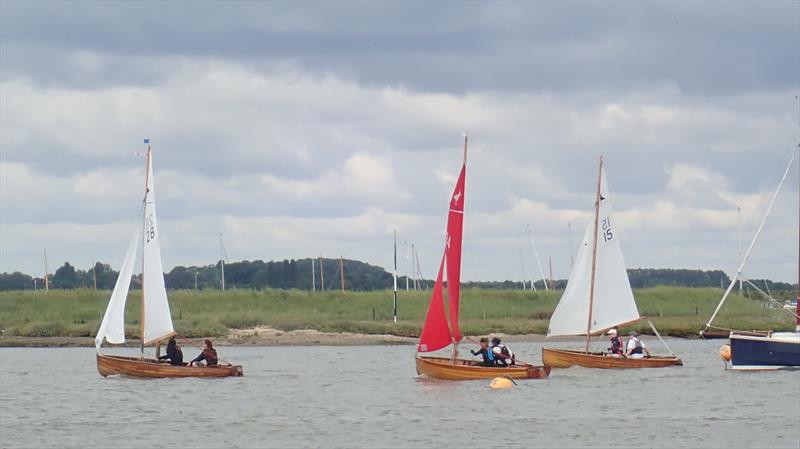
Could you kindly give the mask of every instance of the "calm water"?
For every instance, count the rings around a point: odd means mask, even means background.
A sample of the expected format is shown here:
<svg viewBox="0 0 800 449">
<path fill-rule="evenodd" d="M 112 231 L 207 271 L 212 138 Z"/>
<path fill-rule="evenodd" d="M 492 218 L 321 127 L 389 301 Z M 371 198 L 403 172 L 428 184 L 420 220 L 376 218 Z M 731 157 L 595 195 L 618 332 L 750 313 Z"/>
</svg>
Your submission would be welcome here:
<svg viewBox="0 0 800 449">
<path fill-rule="evenodd" d="M 686 367 L 646 370 L 606 371 L 575 368 L 554 371 L 547 381 L 522 381 L 513 390 L 490 390 L 488 381 L 446 382 L 416 378 L 411 346 L 269 348 L 251 347 L 221 347 L 221 356 L 244 364 L 246 377 L 221 380 L 143 380 L 99 377 L 95 369 L 94 349 L 0 349 L 0 446 L 5 447 L 252 447 L 477 447 L 521 445 L 528 447 L 800 447 L 800 372 L 738 373 L 724 371 L 716 353 L 721 342 L 669 340 L 673 349 L 684 359 Z M 519 357 L 539 361 L 541 344 L 513 344 Z"/>
</svg>

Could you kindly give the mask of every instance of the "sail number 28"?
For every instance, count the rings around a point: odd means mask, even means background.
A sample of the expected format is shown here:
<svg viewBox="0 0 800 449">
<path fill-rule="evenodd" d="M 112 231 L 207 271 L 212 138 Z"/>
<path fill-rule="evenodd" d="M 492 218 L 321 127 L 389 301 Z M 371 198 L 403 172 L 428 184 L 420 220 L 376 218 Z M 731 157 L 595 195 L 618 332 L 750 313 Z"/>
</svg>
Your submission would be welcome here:
<svg viewBox="0 0 800 449">
<path fill-rule="evenodd" d="M 601 227 L 602 235 L 604 242 L 608 242 L 612 240 L 614 236 L 613 232 L 611 227 L 610 218 L 604 218 L 601 223 Z"/>
<path fill-rule="evenodd" d="M 145 233 L 146 243 L 148 243 L 155 238 L 155 227 L 153 221 L 152 216 L 151 216 L 147 218 L 145 225 Z"/>
</svg>

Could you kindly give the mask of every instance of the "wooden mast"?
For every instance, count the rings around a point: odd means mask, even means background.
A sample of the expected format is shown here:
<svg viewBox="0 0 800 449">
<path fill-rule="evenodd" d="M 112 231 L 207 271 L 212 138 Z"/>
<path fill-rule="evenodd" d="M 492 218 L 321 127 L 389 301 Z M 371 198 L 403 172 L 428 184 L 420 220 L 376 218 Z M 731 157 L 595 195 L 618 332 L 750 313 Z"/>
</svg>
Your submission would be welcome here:
<svg viewBox="0 0 800 449">
<path fill-rule="evenodd" d="M 596 271 L 597 241 L 597 234 L 599 223 L 599 212 L 601 197 L 601 186 L 603 166 L 604 161 L 601 155 L 600 159 L 597 184 L 597 188 L 593 232 L 592 260 L 590 290 L 589 293 L 589 305 L 586 336 L 586 343 L 585 352 L 588 353 L 590 344 L 591 334 L 591 328 L 595 285 Z"/>
<path fill-rule="evenodd" d="M 144 285 L 145 281 L 144 268 L 145 263 L 144 250 L 143 248 L 142 255 L 141 296 L 140 319 L 140 348 L 142 356 L 144 356 L 145 326 L 145 302 Z M 145 143 L 147 143 L 146 164 L 145 192 L 144 196 L 143 213 L 143 225 L 142 230 L 146 233 L 146 204 L 149 191 L 148 187 L 150 172 L 150 168 L 151 148 L 149 143 L 149 139 L 145 139 Z M 146 244 L 142 233 L 143 245 Z"/>
</svg>

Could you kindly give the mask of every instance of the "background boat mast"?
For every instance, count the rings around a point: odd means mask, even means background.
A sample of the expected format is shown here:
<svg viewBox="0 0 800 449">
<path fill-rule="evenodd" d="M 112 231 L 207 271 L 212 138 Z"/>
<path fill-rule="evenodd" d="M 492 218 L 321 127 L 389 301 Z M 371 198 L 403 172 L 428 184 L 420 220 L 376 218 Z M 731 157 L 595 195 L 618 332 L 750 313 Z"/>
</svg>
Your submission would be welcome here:
<svg viewBox="0 0 800 449">
<path fill-rule="evenodd" d="M 591 336 L 591 328 L 593 307 L 593 303 L 595 287 L 596 267 L 597 245 L 597 234 L 599 223 L 599 212 L 601 197 L 601 185 L 604 160 L 601 155 L 600 159 L 597 184 L 597 188 L 594 219 L 593 234 L 592 259 L 591 276 L 589 295 L 589 305 L 586 336 L 586 347 L 585 351 L 589 353 L 589 348 Z"/>
<path fill-rule="evenodd" d="M 144 143 L 147 144 L 146 161 L 146 172 L 143 205 L 142 209 L 143 215 L 142 217 L 143 223 L 142 229 L 143 231 L 141 235 L 143 248 L 145 244 L 144 239 L 144 232 L 147 232 L 146 223 L 146 204 L 148 196 L 148 186 L 150 174 L 151 147 L 150 144 L 149 139 L 144 139 Z M 145 300 L 144 296 L 145 270 L 145 258 L 143 253 L 142 258 L 141 293 L 140 322 L 140 350 L 143 358 L 144 355 L 145 327 Z"/>
</svg>

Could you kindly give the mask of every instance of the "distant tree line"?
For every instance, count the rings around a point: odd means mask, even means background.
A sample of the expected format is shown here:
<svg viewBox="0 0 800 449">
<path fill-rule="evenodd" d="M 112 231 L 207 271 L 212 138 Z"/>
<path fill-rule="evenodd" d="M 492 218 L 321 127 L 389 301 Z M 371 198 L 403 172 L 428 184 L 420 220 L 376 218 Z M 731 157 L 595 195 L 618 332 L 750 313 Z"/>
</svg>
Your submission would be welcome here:
<svg viewBox="0 0 800 449">
<path fill-rule="evenodd" d="M 226 288 L 262 289 L 337 290 L 341 288 L 340 259 L 313 259 L 314 273 L 312 277 L 312 258 L 264 262 L 260 260 L 234 262 L 224 264 Z M 655 269 L 628 269 L 631 285 L 635 288 L 646 288 L 660 285 L 694 287 L 727 287 L 731 279 L 721 270 Z M 85 270 L 78 269 L 67 262 L 48 277 L 50 289 L 95 288 L 105 290 L 113 289 L 119 273 L 106 264 L 100 262 Z M 167 289 L 220 289 L 222 267 L 219 263 L 203 266 L 177 266 L 164 275 Z M 393 287 L 392 274 L 381 267 L 354 260 L 344 259 L 342 263 L 345 289 L 363 291 L 387 289 Z M 44 279 L 17 272 L 0 274 L 0 290 L 28 290 L 44 288 Z M 463 283 L 463 288 L 509 289 L 522 289 L 522 281 L 476 281 Z M 751 281 L 761 289 L 773 292 L 790 292 L 796 287 L 792 284 L 759 279 Z M 141 274 L 133 275 L 131 287 L 135 289 L 141 287 Z M 431 289 L 433 280 L 418 280 L 419 289 Z M 565 289 L 567 280 L 553 280 L 555 289 Z M 407 279 L 402 276 L 398 278 L 398 289 L 405 289 Z M 537 289 L 545 289 L 544 280 L 534 282 Z M 409 285 L 413 288 L 413 280 L 409 278 Z"/>
</svg>

